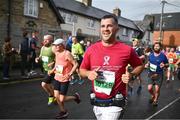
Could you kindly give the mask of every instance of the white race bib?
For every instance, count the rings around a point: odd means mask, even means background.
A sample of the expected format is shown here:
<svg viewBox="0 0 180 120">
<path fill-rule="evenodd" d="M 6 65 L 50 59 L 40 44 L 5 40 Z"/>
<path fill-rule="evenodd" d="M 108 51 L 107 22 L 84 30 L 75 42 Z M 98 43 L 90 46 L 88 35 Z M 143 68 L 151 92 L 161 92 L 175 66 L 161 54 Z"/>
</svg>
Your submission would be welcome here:
<svg viewBox="0 0 180 120">
<path fill-rule="evenodd" d="M 49 58 L 46 56 L 42 56 L 42 60 L 43 62 L 47 62 L 48 64 Z"/>
<path fill-rule="evenodd" d="M 171 63 L 172 64 L 174 60 L 172 59 L 174 58 L 169 58 L 169 63 Z"/>
<path fill-rule="evenodd" d="M 150 63 L 150 69 L 152 72 L 156 72 L 157 68 L 157 65 Z"/>
<path fill-rule="evenodd" d="M 62 75 L 63 71 L 63 66 L 61 65 L 57 65 L 56 68 L 56 73 Z"/>
<path fill-rule="evenodd" d="M 94 79 L 94 87 L 95 91 L 100 93 L 104 93 L 108 95 L 110 95 L 111 92 L 114 85 L 115 79 L 115 72 L 107 71 L 98 71 L 98 77 L 95 81 Z"/>
</svg>

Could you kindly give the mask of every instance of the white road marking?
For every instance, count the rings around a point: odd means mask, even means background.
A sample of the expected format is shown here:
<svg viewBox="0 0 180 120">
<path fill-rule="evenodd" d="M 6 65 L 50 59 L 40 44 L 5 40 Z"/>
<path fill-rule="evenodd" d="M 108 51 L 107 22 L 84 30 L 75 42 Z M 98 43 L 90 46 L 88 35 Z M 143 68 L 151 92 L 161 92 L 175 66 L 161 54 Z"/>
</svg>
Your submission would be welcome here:
<svg viewBox="0 0 180 120">
<path fill-rule="evenodd" d="M 164 110 L 173 104 L 177 101 L 180 100 L 180 97 L 177 98 L 173 101 L 167 105 L 163 108 L 158 111 L 149 117 L 144 120 L 149 120 Z"/>
</svg>

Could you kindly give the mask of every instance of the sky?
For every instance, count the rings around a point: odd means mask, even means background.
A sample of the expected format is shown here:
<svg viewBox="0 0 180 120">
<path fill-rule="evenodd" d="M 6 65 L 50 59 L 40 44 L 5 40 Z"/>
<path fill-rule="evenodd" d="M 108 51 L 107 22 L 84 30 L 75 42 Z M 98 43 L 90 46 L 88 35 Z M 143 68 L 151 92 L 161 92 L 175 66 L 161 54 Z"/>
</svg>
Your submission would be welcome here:
<svg viewBox="0 0 180 120">
<path fill-rule="evenodd" d="M 121 9 L 121 16 L 132 20 L 143 20 L 144 16 L 144 15 L 148 14 L 161 13 L 161 0 L 92 0 L 92 6 L 99 8 L 112 13 L 113 9 L 118 7 L 119 8 Z M 165 4 L 164 11 L 164 13 L 175 12 L 180 12 L 180 0 L 165 0 L 169 3 L 176 5 L 176 6 L 171 5 L 167 4 Z"/>
</svg>

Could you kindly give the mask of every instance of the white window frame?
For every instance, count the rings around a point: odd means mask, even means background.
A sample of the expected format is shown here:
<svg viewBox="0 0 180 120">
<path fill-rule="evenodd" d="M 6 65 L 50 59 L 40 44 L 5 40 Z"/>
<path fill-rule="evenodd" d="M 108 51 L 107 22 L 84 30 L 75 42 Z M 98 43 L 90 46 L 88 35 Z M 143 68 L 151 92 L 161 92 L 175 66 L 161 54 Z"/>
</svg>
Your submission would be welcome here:
<svg viewBox="0 0 180 120">
<path fill-rule="evenodd" d="M 128 29 L 127 28 L 123 28 L 123 36 L 128 36 Z"/>
<path fill-rule="evenodd" d="M 39 7 L 38 8 L 39 4 L 38 0 L 24 0 L 24 15 L 33 17 L 37 18 L 38 16 L 38 15 L 39 9 L 38 11 Z"/>
<path fill-rule="evenodd" d="M 60 11 L 61 15 L 63 18 L 65 22 L 65 23 L 74 24 L 72 23 L 77 23 L 78 21 L 78 16 L 73 14 Z"/>
<path fill-rule="evenodd" d="M 95 20 L 91 19 L 88 19 L 87 23 L 87 27 L 93 29 L 91 28 L 95 28 Z"/>
</svg>

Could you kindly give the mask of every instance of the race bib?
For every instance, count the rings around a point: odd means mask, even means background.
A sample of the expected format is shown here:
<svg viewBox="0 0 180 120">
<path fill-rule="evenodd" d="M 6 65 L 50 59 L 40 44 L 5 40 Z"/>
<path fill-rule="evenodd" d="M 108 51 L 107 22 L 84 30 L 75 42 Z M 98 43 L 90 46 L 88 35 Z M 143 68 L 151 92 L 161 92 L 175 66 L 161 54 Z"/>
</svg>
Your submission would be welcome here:
<svg viewBox="0 0 180 120">
<path fill-rule="evenodd" d="M 42 61 L 48 63 L 49 59 L 47 56 L 42 56 Z"/>
<path fill-rule="evenodd" d="M 63 66 L 61 65 L 57 65 L 56 68 L 56 73 L 62 75 L 63 71 Z"/>
<path fill-rule="evenodd" d="M 104 93 L 108 95 L 110 95 L 111 92 L 115 81 L 115 72 L 107 71 L 98 71 L 98 73 L 97 71 L 98 75 L 97 79 L 94 80 L 94 87 L 95 91 L 100 93 Z"/>
<path fill-rule="evenodd" d="M 152 72 L 156 72 L 157 68 L 157 65 L 152 64 L 151 62 L 150 64 L 150 69 Z"/>
<path fill-rule="evenodd" d="M 169 63 L 173 63 L 173 58 L 169 58 Z"/>
</svg>

